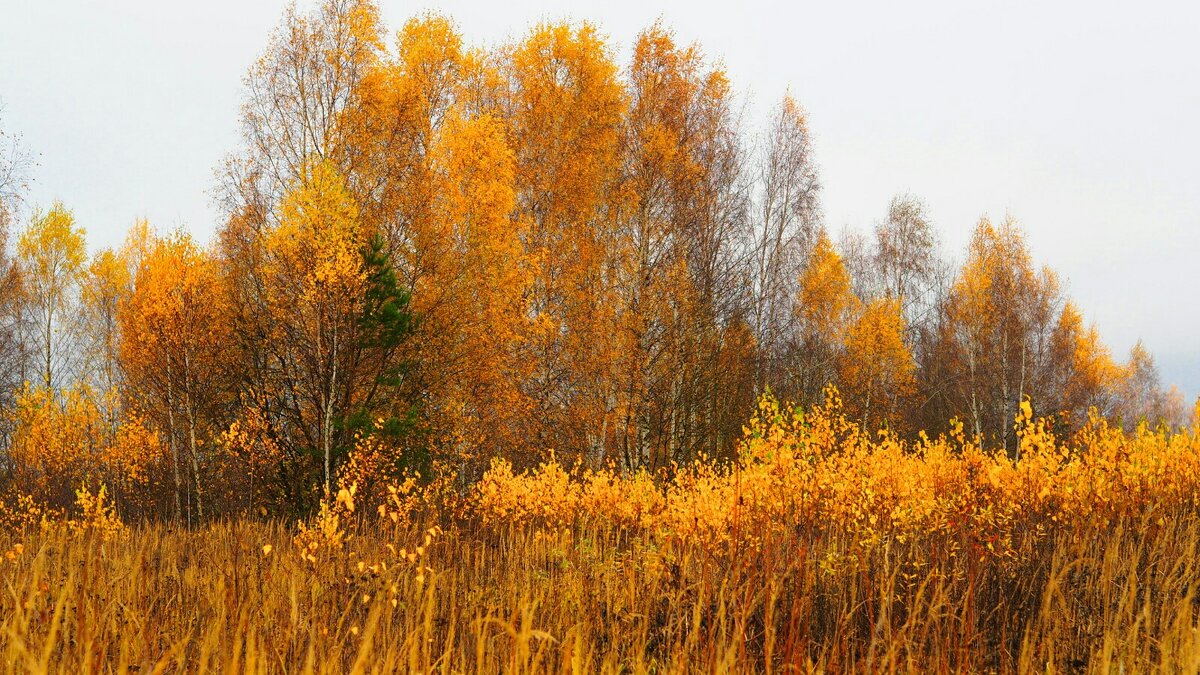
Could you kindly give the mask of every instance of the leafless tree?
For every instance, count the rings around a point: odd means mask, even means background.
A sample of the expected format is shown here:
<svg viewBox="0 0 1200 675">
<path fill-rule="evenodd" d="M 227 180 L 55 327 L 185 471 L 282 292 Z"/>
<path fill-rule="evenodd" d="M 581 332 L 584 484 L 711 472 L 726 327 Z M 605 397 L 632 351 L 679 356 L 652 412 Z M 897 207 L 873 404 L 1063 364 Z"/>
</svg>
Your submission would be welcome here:
<svg viewBox="0 0 1200 675">
<path fill-rule="evenodd" d="M 937 250 L 937 239 L 923 202 L 909 194 L 894 197 L 889 206 L 887 218 L 875 227 L 875 271 L 884 293 L 899 299 L 905 320 L 911 326 L 925 320 L 933 307 L 932 301 L 938 267 Z"/>
<path fill-rule="evenodd" d="M 783 360 L 793 327 L 795 287 L 806 253 L 811 247 L 821 220 L 819 201 L 820 185 L 805 113 L 790 96 L 784 98 L 776 109 L 764 138 L 764 149 L 759 172 L 759 216 L 753 230 L 749 256 L 753 291 L 750 322 L 760 355 L 755 380 L 756 387 L 770 386 L 778 391 L 783 384 Z"/>
<path fill-rule="evenodd" d="M 5 128 L 3 118 L 4 106 L 0 103 L 0 408 L 11 405 L 12 393 L 22 380 L 22 367 L 26 360 L 20 337 L 22 317 L 21 306 L 22 288 L 19 270 L 10 254 L 9 238 L 22 207 L 28 188 L 29 174 L 33 165 L 32 156 L 22 142 L 21 137 Z"/>
</svg>

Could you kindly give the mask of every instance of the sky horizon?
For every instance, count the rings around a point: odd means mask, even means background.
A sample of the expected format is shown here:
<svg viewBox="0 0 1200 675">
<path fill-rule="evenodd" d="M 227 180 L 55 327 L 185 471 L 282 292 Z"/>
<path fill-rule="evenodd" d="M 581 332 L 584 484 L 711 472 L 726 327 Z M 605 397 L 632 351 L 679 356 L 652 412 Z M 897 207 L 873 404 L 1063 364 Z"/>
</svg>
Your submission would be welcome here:
<svg viewBox="0 0 1200 675">
<path fill-rule="evenodd" d="M 1200 287 L 1200 268 L 1190 260 L 1200 243 L 1200 76 L 1200 49 L 1192 44 L 1200 6 L 1170 2 L 1143 3 L 1135 13 L 1117 5 L 1086 3 L 1041 4 L 925 2 L 900 7 L 884 3 L 742 3 L 734 14 L 726 2 L 679 5 L 655 0 L 560 3 L 542 1 L 407 3 L 379 0 L 390 35 L 409 17 L 433 9 L 454 19 L 468 45 L 491 46 L 519 37 L 538 20 L 588 20 L 601 28 L 623 67 L 636 34 L 660 18 L 681 43 L 698 42 L 709 57 L 722 62 L 746 107 L 746 129 L 761 129 L 772 106 L 788 92 L 807 109 L 821 176 L 824 218 L 833 237 L 846 227 L 870 231 L 895 194 L 910 193 L 926 202 L 946 257 L 961 261 L 970 232 L 980 217 L 1015 217 L 1025 233 L 1035 261 L 1057 270 L 1088 321 L 1094 321 L 1119 361 L 1140 338 L 1155 356 L 1164 384 L 1178 384 L 1191 404 L 1200 393 L 1200 307 L 1187 301 L 1188 289 Z M 185 3 L 0 0 L 0 123 L 36 156 L 28 203 L 45 208 L 58 198 L 75 212 L 93 250 L 118 244 L 136 218 L 145 217 L 162 232 L 183 227 L 205 241 L 215 232 L 220 214 L 209 196 L 221 158 L 237 147 L 242 78 L 283 16 L 286 1 Z"/>
</svg>

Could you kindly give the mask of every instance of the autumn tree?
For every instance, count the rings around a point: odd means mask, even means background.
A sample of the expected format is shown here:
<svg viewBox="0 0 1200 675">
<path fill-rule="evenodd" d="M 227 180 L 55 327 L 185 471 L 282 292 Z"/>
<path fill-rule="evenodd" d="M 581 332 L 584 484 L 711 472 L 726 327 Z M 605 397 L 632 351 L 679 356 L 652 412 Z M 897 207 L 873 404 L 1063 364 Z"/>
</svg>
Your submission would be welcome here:
<svg viewBox="0 0 1200 675">
<path fill-rule="evenodd" d="M 373 65 L 382 46 L 381 27 L 376 6 L 367 0 L 323 0 L 311 16 L 303 14 L 294 6 L 288 8 L 283 20 L 270 37 L 267 49 L 246 75 L 241 120 L 244 151 L 226 163 L 222 195 L 230 212 L 242 211 L 249 206 L 277 203 L 314 158 L 337 162 L 344 159 L 344 112 L 351 107 L 365 72 Z M 262 215 L 274 215 L 268 208 Z M 344 174 L 348 167 L 338 166 Z"/>
<path fill-rule="evenodd" d="M 105 485 L 126 514 L 158 515 L 152 508 L 157 491 L 155 481 L 161 474 L 158 470 L 164 454 L 157 436 L 137 414 L 125 415 L 114 428 L 106 419 L 102 397 L 86 383 L 78 382 L 58 392 L 27 384 L 16 392 L 14 406 L 3 411 L 12 432 L 5 459 L 5 488 L 32 498 L 37 505 L 68 509 L 75 503 L 76 490 L 83 485 Z"/>
<path fill-rule="evenodd" d="M 265 297 L 271 322 L 270 343 L 275 356 L 275 366 L 283 409 L 304 436 L 306 446 L 317 450 L 322 461 L 322 483 L 327 493 L 331 489 L 334 469 L 335 425 L 348 403 L 357 320 L 366 290 L 366 277 L 360 250 L 364 243 L 355 205 L 344 187 L 343 178 L 329 162 L 316 162 L 283 198 L 279 226 L 268 233 L 265 245 Z"/>
<path fill-rule="evenodd" d="M 1012 421 L 1021 400 L 1028 395 L 1036 402 L 1048 397 L 1051 336 L 1062 300 L 1056 277 L 1049 269 L 1034 270 L 1023 236 L 1013 221 L 1007 220 L 997 227 L 983 218 L 972 235 L 967 258 L 948 296 L 939 357 L 948 360 L 950 372 L 943 394 L 950 412 L 964 416 L 974 434 L 1008 449 L 1011 445 Z"/>
<path fill-rule="evenodd" d="M 241 394 L 255 406 L 266 407 L 271 369 L 267 335 L 271 326 L 264 289 L 264 247 L 267 231 L 279 223 L 283 197 L 312 161 L 329 161 L 344 175 L 351 156 L 347 151 L 346 111 L 354 109 L 363 77 L 376 61 L 382 42 L 382 29 L 375 4 L 364 0 L 324 0 L 310 15 L 290 7 L 268 41 L 267 47 L 245 77 L 245 93 L 240 117 L 242 146 L 223 166 L 219 195 L 228 218 L 220 232 L 219 251 L 232 304 L 230 317 L 243 370 Z"/>
<path fill-rule="evenodd" d="M 896 297 L 887 296 L 868 302 L 847 330 L 843 349 L 838 362 L 838 382 L 851 414 L 858 418 L 865 429 L 877 429 L 883 423 L 894 430 L 904 414 L 902 406 L 914 392 L 916 366 L 905 339 L 905 326 L 900 299 Z"/>
<path fill-rule="evenodd" d="M 524 40 L 508 49 L 502 66 L 512 87 L 504 94 L 507 137 L 513 139 L 515 203 L 514 217 L 524 225 L 523 245 L 534 271 L 529 288 L 529 313 L 534 318 L 524 350 L 535 365 L 524 388 L 531 399 L 532 441 L 543 447 L 584 452 L 594 463 L 607 459 L 616 430 L 619 392 L 616 386 L 617 322 L 622 308 L 615 281 L 624 251 L 615 228 L 621 161 L 621 126 L 627 100 L 609 49 L 592 25 L 543 24 L 536 27 Z"/>
<path fill-rule="evenodd" d="M 1110 415 L 1114 412 L 1123 375 L 1120 366 L 1115 362 L 1109 348 L 1102 342 L 1096 325 L 1085 326 L 1082 315 L 1074 303 L 1066 301 L 1051 335 L 1051 351 L 1055 369 L 1053 382 L 1047 393 L 1054 398 L 1043 402 L 1051 405 L 1056 402 L 1067 426 L 1079 426 L 1087 421 L 1090 410 L 1095 409 L 1100 415 Z"/>
<path fill-rule="evenodd" d="M 715 454 L 717 434 L 711 431 L 713 392 L 721 384 L 716 367 L 720 352 L 722 326 L 742 308 L 740 254 L 735 244 L 745 222 L 746 190 L 728 80 L 721 69 L 708 67 L 698 46 L 678 47 L 669 32 L 657 24 L 637 37 L 628 76 L 631 102 L 625 125 L 625 169 L 622 186 L 628 200 L 621 212 L 621 238 L 629 250 L 620 278 L 623 308 L 621 378 L 626 403 L 621 442 L 623 459 L 629 465 L 661 466 L 673 460 L 687 459 L 702 451 Z"/>
<path fill-rule="evenodd" d="M 393 150 L 373 144 L 392 130 L 375 127 L 380 106 L 383 39 L 376 6 L 370 2 L 330 0 L 308 15 L 289 10 L 262 57 L 249 74 L 243 116 L 244 151 L 230 161 L 223 185 L 229 219 L 221 233 L 220 254 L 225 266 L 238 357 L 245 365 L 237 386 L 245 417 L 255 419 L 287 459 L 277 464 L 275 479 L 291 505 L 305 501 L 313 467 L 317 482 L 328 486 L 348 442 L 365 418 L 378 413 L 388 419 L 408 419 L 412 402 L 383 405 L 396 390 L 409 355 L 399 336 L 410 331 L 408 271 L 402 263 L 406 250 L 394 228 L 404 217 L 379 205 L 411 187 L 378 170 Z M 318 275 L 308 265 L 321 260 Z M 332 290 L 349 295 L 322 296 Z"/>
<path fill-rule="evenodd" d="M 261 286 L 252 287 L 244 326 L 254 330 L 243 338 L 242 351 L 256 356 L 259 366 L 241 382 L 248 415 L 267 424 L 288 455 L 277 476 L 295 500 L 305 498 L 304 487 L 313 476 L 307 470 L 314 466 L 316 483 L 331 490 L 338 465 L 349 449 L 355 433 L 383 418 L 395 434 L 407 423 L 408 411 L 401 403 L 390 404 L 403 379 L 404 343 L 412 328 L 407 292 L 400 288 L 383 242 L 366 228 L 342 175 L 330 161 L 315 161 L 283 197 L 277 223 L 263 232 L 252 272 Z"/>
<path fill-rule="evenodd" d="M 169 447 L 174 487 L 174 513 L 176 520 L 184 520 L 186 499 L 188 520 L 204 518 L 206 485 L 204 471 L 214 460 L 209 454 L 228 390 L 228 371 L 231 343 L 228 305 L 216 259 L 184 233 L 153 240 L 135 270 L 131 292 L 117 298 L 121 366 L 126 378 L 130 406 L 153 416 Z M 191 473 L 186 488 L 184 478 L 185 473 Z"/>
<path fill-rule="evenodd" d="M 1186 416 L 1182 395 L 1176 387 L 1164 388 L 1154 358 L 1140 339 L 1131 349 L 1126 363 L 1121 366 L 1119 379 L 1114 384 L 1112 394 L 1115 399 L 1114 413 L 1128 428 L 1135 428 L 1138 423 L 1144 422 L 1153 427 L 1161 423 L 1176 427 L 1183 422 Z"/>
<path fill-rule="evenodd" d="M 804 404 L 817 402 L 825 386 L 836 381 L 838 365 L 845 346 L 844 337 L 859 313 L 860 302 L 852 291 L 850 275 L 826 233 L 822 230 L 799 278 L 793 309 L 797 328 L 793 341 L 789 346 L 789 369 L 797 399 Z"/>
<path fill-rule="evenodd" d="M 94 256 L 81 275 L 81 307 L 89 342 L 87 346 L 93 353 L 92 379 L 104 402 L 105 414 L 111 428 L 115 429 L 120 413 L 118 397 L 122 382 L 120 354 L 120 306 L 132 289 L 133 273 L 129 261 L 113 250 L 102 250 Z"/>
<path fill-rule="evenodd" d="M 513 217 L 515 201 L 512 149 L 507 142 L 497 66 L 483 54 L 465 51 L 460 36 L 445 17 L 429 15 L 408 21 L 398 33 L 395 53 L 385 53 L 363 78 L 358 94 L 361 104 L 345 116 L 353 171 L 347 181 L 361 207 L 360 217 L 383 237 L 401 288 L 409 294 L 416 324 L 402 355 L 410 369 L 408 397 L 417 402 L 428 445 L 449 457 L 470 458 L 490 440 L 493 448 L 511 450 L 520 438 L 515 421 L 523 417 L 525 394 L 521 389 L 528 360 L 517 356 L 528 318 L 524 305 L 529 269 L 520 237 L 526 222 Z"/>
<path fill-rule="evenodd" d="M 497 448 L 514 449 L 521 443 L 519 420 L 530 413 L 528 399 L 518 385 L 526 379 L 530 364 L 520 357 L 519 346 L 524 342 L 527 328 L 526 290 L 529 283 L 529 270 L 521 243 L 523 223 L 511 217 L 515 201 L 513 158 L 499 120 L 489 115 L 465 119 L 452 110 L 433 149 L 433 216 L 428 230 L 416 233 L 414 250 L 423 257 L 414 280 L 413 305 L 420 322 L 415 339 L 418 363 L 422 364 L 426 394 L 445 448 L 455 447 L 462 458 L 472 457 L 490 442 Z"/>
<path fill-rule="evenodd" d="M 75 305 L 78 300 L 80 279 L 86 259 L 84 232 L 76 223 L 73 214 L 57 201 L 49 210 L 36 212 L 27 227 L 20 235 L 17 248 L 32 340 L 36 347 L 37 361 L 34 367 L 38 379 L 45 388 L 52 389 L 60 387 L 83 368 L 80 327 Z"/>
<path fill-rule="evenodd" d="M 511 216 L 511 160 L 501 125 L 468 92 L 468 83 L 486 79 L 487 65 L 461 50 L 461 41 L 447 20 L 432 15 L 407 22 L 398 35 L 395 55 L 386 53 L 368 3 L 329 2 L 310 17 L 291 14 L 249 81 L 245 166 L 262 165 L 276 154 L 295 157 L 308 153 L 320 170 L 298 175 L 296 162 L 289 162 L 264 184 L 257 169 L 231 177 L 230 219 L 222 234 L 222 255 L 228 262 L 240 350 L 249 366 L 241 391 L 290 458 L 284 479 L 293 491 L 303 489 L 306 448 L 317 454 L 320 483 L 331 480 L 342 452 L 368 409 L 421 425 L 431 443 L 464 451 L 481 446 L 484 432 L 511 430 L 518 411 L 511 394 L 522 379 L 512 374 L 514 333 L 524 320 L 519 242 Z M 306 211 L 304 232 L 343 231 L 340 248 L 358 254 L 358 267 L 344 254 L 338 275 L 313 282 L 342 284 L 347 297 L 322 298 L 310 288 L 313 304 L 299 304 L 309 317 L 285 317 L 289 294 L 303 287 L 304 255 L 319 242 L 299 237 L 301 251 L 289 253 L 285 232 L 295 227 L 297 209 L 287 206 L 311 197 L 344 216 Z M 392 285 L 387 294 L 421 316 L 401 333 L 415 329 L 414 339 L 395 341 L 385 349 L 362 317 L 377 286 L 372 279 Z M 283 118 L 321 120 L 318 144 L 305 146 L 298 135 L 258 131 L 282 128 L 254 110 L 287 110 Z M 298 68 L 329 95 L 319 97 L 289 70 Z M 316 61 L 296 61 L 292 54 L 314 50 L 322 55 Z M 378 262 L 388 273 L 373 277 L 370 267 Z M 335 175 L 337 180 L 313 180 L 313 175 Z"/>
<path fill-rule="evenodd" d="M 448 19 L 434 14 L 408 20 L 397 34 L 395 53 L 381 52 L 372 67 L 365 69 L 355 91 L 356 104 L 344 111 L 342 152 L 353 171 L 347 174 L 348 186 L 359 205 L 361 220 L 372 224 L 388 245 L 404 285 L 411 291 L 421 261 L 411 245 L 414 233 L 432 226 L 433 150 L 449 109 L 463 96 L 468 70 L 491 71 L 479 58 L 466 54 L 461 37 Z"/>
</svg>

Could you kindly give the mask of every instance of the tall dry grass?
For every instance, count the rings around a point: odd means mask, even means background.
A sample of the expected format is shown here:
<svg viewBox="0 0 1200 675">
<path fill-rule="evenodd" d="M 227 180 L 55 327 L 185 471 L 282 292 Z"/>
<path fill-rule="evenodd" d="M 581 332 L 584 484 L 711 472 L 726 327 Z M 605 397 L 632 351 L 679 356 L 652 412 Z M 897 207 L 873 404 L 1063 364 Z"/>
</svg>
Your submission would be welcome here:
<svg viewBox="0 0 1200 675">
<path fill-rule="evenodd" d="M 409 478 L 399 483 L 368 482 L 364 463 L 350 461 L 349 485 L 321 503 L 320 512 L 304 523 L 228 520 L 197 529 L 121 523 L 105 492 L 80 489 L 73 513 L 50 513 L 24 497 L 0 510 L 0 663 L 11 672 L 603 672 L 1200 673 L 1200 428 L 1123 431 L 1098 419 L 1068 438 L 1060 438 L 1025 405 L 1017 419 L 1018 459 L 984 449 L 961 434 L 911 443 L 863 431 L 843 416 L 832 393 L 827 405 L 802 413 L 765 400 L 747 430 L 737 462 L 677 467 L 672 476 L 566 469 L 553 460 L 524 473 L 501 461 L 463 495 Z"/>
<path fill-rule="evenodd" d="M 968 556 L 948 555 L 937 539 L 888 542 L 865 550 L 836 533 L 795 531 L 753 551 L 715 551 L 686 541 L 599 523 L 549 531 L 530 525 L 486 530 L 468 522 L 448 532 L 412 527 L 384 528 L 377 521 L 346 527 L 344 545 L 317 550 L 314 564 L 294 542 L 295 530 L 280 523 L 227 522 L 192 531 L 149 525 L 106 538 L 95 530 L 58 527 L 29 533 L 20 552 L 0 566 L 0 659 L 10 672 L 1090 672 L 1200 672 L 1200 521 L 1190 514 L 1165 519 L 1091 523 L 1079 532 L 1038 539 L 1019 563 L 1006 569 Z"/>
</svg>

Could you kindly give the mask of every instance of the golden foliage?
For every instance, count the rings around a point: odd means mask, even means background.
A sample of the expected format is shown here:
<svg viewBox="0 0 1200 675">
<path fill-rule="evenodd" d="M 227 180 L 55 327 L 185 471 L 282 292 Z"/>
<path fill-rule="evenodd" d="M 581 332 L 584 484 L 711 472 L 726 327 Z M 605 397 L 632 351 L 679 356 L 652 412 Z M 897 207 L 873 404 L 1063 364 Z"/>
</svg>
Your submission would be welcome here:
<svg viewBox="0 0 1200 675">
<path fill-rule="evenodd" d="M 51 522 L 61 519 L 61 512 L 41 505 L 32 495 L 16 493 L 0 500 L 0 529 L 8 533 L 21 534 L 28 532 L 44 523 Z"/>
<path fill-rule="evenodd" d="M 822 231 L 799 280 L 798 301 L 795 306 L 804 333 L 814 333 L 835 336 L 841 334 L 857 311 L 858 301 L 851 289 L 851 279 L 841 257 L 834 248 L 826 233 Z"/>
<path fill-rule="evenodd" d="M 136 501 L 140 495 L 146 491 L 168 457 L 166 447 L 158 433 L 151 428 L 143 416 L 131 411 L 120 423 L 111 441 L 101 454 L 107 471 L 123 485 L 126 498 Z"/>
<path fill-rule="evenodd" d="M 8 412 L 14 430 L 8 451 L 13 471 L 13 481 L 18 490 L 34 496 L 39 502 L 64 507 L 73 499 L 72 487 L 99 470 L 102 457 L 104 421 L 92 391 L 84 384 L 57 394 L 51 390 L 26 384 L 17 394 L 14 409 Z"/>
<path fill-rule="evenodd" d="M 552 460 L 529 472 L 515 475 L 509 462 L 497 459 L 476 488 L 476 509 L 485 523 L 540 523 L 557 528 L 599 520 L 716 546 L 759 546 L 793 529 L 845 533 L 856 547 L 934 537 L 952 554 L 1012 560 L 1021 554 L 1015 542 L 1030 546 L 1029 532 L 1042 536 L 1093 522 L 1200 508 L 1200 438 L 1191 432 L 1150 431 L 1143 425 L 1132 436 L 1098 418 L 1070 439 L 1057 439 L 1046 420 L 1034 419 L 1029 402 L 1023 403 L 1016 421 L 1017 459 L 986 450 L 960 434 L 910 443 L 884 431 L 874 437 L 844 415 L 839 396 L 831 388 L 825 404 L 807 410 L 783 409 L 767 395 L 747 428 L 737 463 L 724 467 L 705 462 L 679 467 L 667 483 L 657 483 L 644 474 L 618 476 L 603 472 L 570 472 Z"/>
<path fill-rule="evenodd" d="M 867 428 L 877 427 L 882 422 L 896 423 L 902 410 L 901 405 L 908 396 L 914 393 L 916 364 L 905 340 L 905 326 L 899 298 L 886 297 L 869 302 L 850 326 L 845 338 L 844 350 L 839 360 L 839 382 L 853 405 L 851 414 Z"/>
<path fill-rule="evenodd" d="M 1140 342 L 1120 364 L 1047 269 L 1038 269 L 1015 222 L 978 222 L 962 265 L 944 287 L 928 218 L 915 198 L 895 199 L 875 241 L 836 248 L 823 228 L 806 113 L 786 96 L 754 168 L 726 71 L 658 23 L 638 35 L 625 71 L 595 25 L 546 22 L 498 49 L 471 49 L 449 19 L 432 13 L 406 21 L 389 48 L 377 6 L 368 0 L 323 0 L 310 16 L 292 9 L 247 79 L 243 155 L 229 162 L 222 196 L 229 218 L 212 250 L 181 233 L 161 238 L 139 220 L 121 249 L 87 256 L 83 230 L 61 202 L 34 214 L 3 277 L 3 346 L 19 353 L 1 374 L 23 384 L 4 410 L 0 512 L 0 652 L 10 669 L 27 671 L 568 672 L 1065 672 L 1199 672 L 1200 402 L 1187 429 L 1179 390 L 1163 391 L 1151 355 Z M 237 516 L 270 510 L 288 519 L 262 522 Z M 777 386 L 801 405 L 758 394 Z"/>
<path fill-rule="evenodd" d="M 69 529 L 80 535 L 91 533 L 104 541 L 110 540 L 126 532 L 126 527 L 117 514 L 114 506 L 108 498 L 106 486 L 102 484 L 95 494 L 85 485 L 76 490 L 75 506 L 79 513 L 79 518 L 68 521 Z"/>
<path fill-rule="evenodd" d="M 321 499 L 318 512 L 311 522 L 302 521 L 297 524 L 298 531 L 293 540 L 294 545 L 302 558 L 311 564 L 316 565 L 333 557 L 340 555 L 349 537 L 345 529 L 346 522 L 353 516 L 355 508 L 354 496 L 356 492 L 356 486 L 352 485 L 347 488 L 340 488 L 331 503 L 328 494 Z"/>
</svg>

